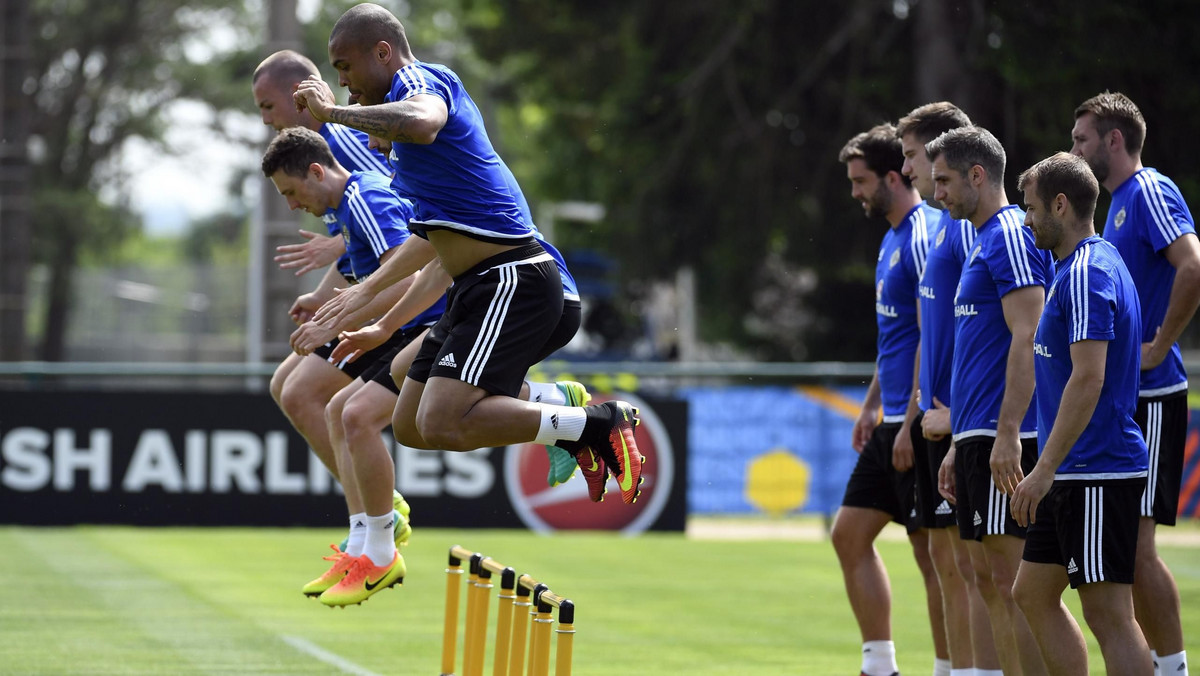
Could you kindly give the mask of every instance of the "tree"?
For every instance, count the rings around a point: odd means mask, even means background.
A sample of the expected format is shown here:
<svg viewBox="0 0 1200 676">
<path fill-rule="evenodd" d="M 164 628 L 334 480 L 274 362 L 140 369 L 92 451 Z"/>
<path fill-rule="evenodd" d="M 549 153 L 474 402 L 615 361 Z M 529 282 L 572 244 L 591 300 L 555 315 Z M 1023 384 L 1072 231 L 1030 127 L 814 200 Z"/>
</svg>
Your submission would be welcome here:
<svg viewBox="0 0 1200 676">
<path fill-rule="evenodd" d="M 38 357 L 48 360 L 62 360 L 70 306 L 72 279 L 82 251 L 101 251 L 119 244 L 121 237 L 139 227 L 119 197 L 115 206 L 96 197 L 103 188 L 122 196 L 124 177 L 118 173 L 115 160 L 125 141 L 136 136 L 153 141 L 161 139 L 163 107 L 180 98 L 213 99 L 219 107 L 231 101 L 227 76 L 209 43 L 212 26 L 223 26 L 236 43 L 250 44 L 244 3 L 237 0 L 191 0 L 185 5 L 173 0 L 129 0 L 102 4 L 85 0 L 39 0 L 31 6 L 30 19 L 33 32 L 32 70 L 36 75 L 26 88 L 34 112 L 30 124 L 35 208 L 32 215 L 34 256 L 50 268 L 50 285 Z"/>
</svg>

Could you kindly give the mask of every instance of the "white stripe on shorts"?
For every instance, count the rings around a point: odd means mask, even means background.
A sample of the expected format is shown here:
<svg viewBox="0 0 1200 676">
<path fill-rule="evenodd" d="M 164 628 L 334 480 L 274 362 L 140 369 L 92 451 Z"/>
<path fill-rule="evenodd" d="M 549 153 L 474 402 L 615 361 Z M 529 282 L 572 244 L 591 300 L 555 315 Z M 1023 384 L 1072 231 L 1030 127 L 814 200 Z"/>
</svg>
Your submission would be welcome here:
<svg viewBox="0 0 1200 676">
<path fill-rule="evenodd" d="M 1146 487 L 1141 500 L 1140 516 L 1154 518 L 1154 505 L 1157 486 L 1162 430 L 1163 401 L 1156 402 L 1148 402 L 1145 440 L 1148 448 L 1148 458 L 1149 462 Z"/>
<path fill-rule="evenodd" d="M 1103 555 L 1103 486 L 1084 487 L 1084 500 L 1083 565 L 1082 569 L 1085 583 L 1100 582 L 1104 580 Z"/>
<path fill-rule="evenodd" d="M 463 366 L 461 380 L 477 387 L 487 362 L 498 339 L 511 302 L 516 293 L 518 279 L 515 267 L 496 267 L 499 278 L 494 297 L 489 305 L 481 326 L 480 332 Z"/>
<path fill-rule="evenodd" d="M 1008 510 L 1008 497 L 996 487 L 994 479 L 989 478 L 988 515 L 987 525 L 984 535 L 1006 535 L 1006 518 Z"/>
</svg>

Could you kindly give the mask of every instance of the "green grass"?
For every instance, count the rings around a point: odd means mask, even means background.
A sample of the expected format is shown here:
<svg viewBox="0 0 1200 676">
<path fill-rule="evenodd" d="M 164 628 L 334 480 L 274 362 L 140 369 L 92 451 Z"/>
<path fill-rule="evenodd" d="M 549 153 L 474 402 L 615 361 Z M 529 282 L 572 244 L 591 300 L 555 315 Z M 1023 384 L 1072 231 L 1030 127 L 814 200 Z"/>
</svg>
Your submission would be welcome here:
<svg viewBox="0 0 1200 676">
<path fill-rule="evenodd" d="M 339 669 L 309 654 L 315 650 L 349 664 L 349 674 L 435 674 L 439 672 L 447 548 L 458 543 L 540 578 L 577 603 L 574 674 L 850 674 L 859 666 L 859 638 L 846 600 L 837 563 L 828 541 L 704 541 L 659 534 L 629 538 L 598 534 L 535 535 L 516 531 L 461 531 L 418 529 L 405 553 L 409 572 L 404 586 L 383 591 L 361 606 L 334 611 L 300 595 L 299 585 L 323 571 L 322 548 L 342 535 L 334 530 L 272 529 L 163 529 L 112 527 L 43 528 L 0 527 L 0 673 L 13 674 L 330 674 Z M 894 631 L 902 670 L 911 675 L 931 672 L 933 656 L 921 587 L 906 542 L 889 539 L 878 545 L 890 569 L 894 597 Z M 1196 549 L 1173 546 L 1162 549 L 1176 576 L 1183 600 L 1185 636 L 1200 634 L 1200 558 Z M 1103 673 L 1098 649 L 1090 635 L 1092 673 Z M 1068 591 L 1068 604 L 1078 613 L 1077 597 Z"/>
</svg>

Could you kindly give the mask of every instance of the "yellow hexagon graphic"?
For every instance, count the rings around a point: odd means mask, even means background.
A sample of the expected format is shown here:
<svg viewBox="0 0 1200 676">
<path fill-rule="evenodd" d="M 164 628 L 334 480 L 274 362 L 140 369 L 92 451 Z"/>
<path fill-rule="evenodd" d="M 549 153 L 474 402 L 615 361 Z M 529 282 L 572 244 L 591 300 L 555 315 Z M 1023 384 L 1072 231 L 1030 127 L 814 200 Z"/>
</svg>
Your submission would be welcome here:
<svg viewBox="0 0 1200 676">
<path fill-rule="evenodd" d="M 809 466 L 805 462 L 783 448 L 775 448 L 750 461 L 747 466 L 745 494 L 748 501 L 762 511 L 772 516 L 779 516 L 802 507 L 808 499 L 810 487 L 811 473 Z"/>
</svg>

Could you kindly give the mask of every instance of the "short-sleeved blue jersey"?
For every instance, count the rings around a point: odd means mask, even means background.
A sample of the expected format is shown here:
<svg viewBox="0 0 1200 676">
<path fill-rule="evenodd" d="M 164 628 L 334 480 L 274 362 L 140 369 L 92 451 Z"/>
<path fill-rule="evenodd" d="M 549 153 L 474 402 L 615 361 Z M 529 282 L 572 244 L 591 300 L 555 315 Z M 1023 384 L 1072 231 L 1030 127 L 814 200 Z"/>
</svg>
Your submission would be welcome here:
<svg viewBox="0 0 1200 676">
<path fill-rule="evenodd" d="M 1031 286 L 1046 287 L 1051 279 L 1051 259 L 1049 253 L 1036 249 L 1031 231 L 1023 226 L 1024 212 L 1016 205 L 1007 205 L 989 218 L 977 231 L 975 245 L 963 268 L 955 298 L 955 335 L 951 390 L 952 432 L 955 440 L 976 436 L 995 436 L 1005 387 L 1007 363 L 1012 337 L 1003 313 L 1002 298 L 1012 291 Z M 1024 439 L 1037 436 L 1035 394 L 1020 427 L 1020 434 Z"/>
<path fill-rule="evenodd" d="M 348 171 L 374 171 L 387 176 L 391 175 L 390 163 L 382 154 L 368 147 L 369 140 L 366 133 L 346 126 L 334 123 L 323 123 L 318 132 L 326 142 L 335 158 Z M 354 279 L 349 256 L 344 253 L 336 263 L 339 273 L 348 279 Z M 330 236 L 341 236 L 338 226 L 327 224 Z"/>
<path fill-rule="evenodd" d="M 1040 453 L 1059 412 L 1064 389 L 1073 371 L 1070 346 L 1083 340 L 1108 341 L 1104 377 L 1097 404 L 1089 422 L 1056 471 L 1055 479 L 1120 479 L 1146 476 L 1148 465 L 1147 447 L 1134 417 L 1137 406 L 1141 348 L 1141 321 L 1137 290 L 1116 248 L 1096 235 L 1082 240 L 1071 255 L 1058 263 L 1035 339 L 1035 363 Z"/>
<path fill-rule="evenodd" d="M 347 254 L 351 262 L 353 278 L 360 282 L 379 268 L 381 256 L 389 250 L 402 244 L 410 235 L 407 224 L 412 215 L 412 203 L 398 196 L 391 190 L 389 178 L 375 172 L 362 172 L 354 171 L 347 182 L 342 199 L 335 208 L 327 210 L 323 220 L 331 227 L 336 227 L 344 238 Z M 403 327 L 408 328 L 431 323 L 440 317 L 445 308 L 445 296 Z"/>
<path fill-rule="evenodd" d="M 530 241 L 534 238 L 532 223 L 525 220 L 507 168 L 492 146 L 479 111 L 456 74 L 444 66 L 415 61 L 398 70 L 393 76 L 391 89 L 386 98 L 387 102 L 403 101 L 418 95 L 432 95 L 444 100 L 448 113 L 447 121 L 431 144 L 395 143 L 392 148 L 399 192 L 407 191 L 415 201 L 416 216 L 409 226 L 419 235 L 428 230 L 445 229 L 486 241 L 517 244 Z"/>
<path fill-rule="evenodd" d="M 909 211 L 901 222 L 886 233 L 880 247 L 876 270 L 877 369 L 885 422 L 902 422 L 912 393 L 916 351 L 919 335 L 917 316 L 917 289 L 928 251 L 928 230 L 939 218 L 937 210 L 923 203 Z"/>
<path fill-rule="evenodd" d="M 1187 205 L 1177 187 L 1170 179 L 1151 168 L 1144 168 L 1133 175 L 1114 191 L 1103 235 L 1120 253 L 1140 294 L 1142 325 L 1141 336 L 1143 343 L 1152 341 L 1164 318 L 1176 271 L 1163 254 L 1163 250 L 1180 237 L 1195 232 L 1194 222 Z M 1176 343 L 1160 365 L 1141 373 L 1140 394 L 1145 397 L 1157 396 L 1187 390 L 1187 381 L 1179 348 Z"/>
<path fill-rule="evenodd" d="M 920 386 L 920 406 L 922 410 L 932 409 L 934 396 L 946 406 L 951 406 L 951 376 L 954 347 L 954 298 L 964 262 L 974 245 L 976 232 L 973 224 L 966 220 L 955 220 L 943 209 L 933 238 L 920 286 L 921 337 Z"/>
</svg>

